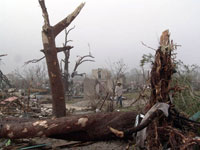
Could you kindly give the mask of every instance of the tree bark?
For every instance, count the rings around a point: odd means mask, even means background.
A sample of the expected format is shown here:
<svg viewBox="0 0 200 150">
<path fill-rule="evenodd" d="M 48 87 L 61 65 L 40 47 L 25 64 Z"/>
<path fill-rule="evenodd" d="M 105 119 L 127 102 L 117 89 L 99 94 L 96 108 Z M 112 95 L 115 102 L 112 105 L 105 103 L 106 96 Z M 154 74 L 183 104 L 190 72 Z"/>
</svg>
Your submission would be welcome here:
<svg viewBox="0 0 200 150">
<path fill-rule="evenodd" d="M 85 3 L 80 4 L 73 13 L 72 13 L 67 17 L 54 26 L 51 26 L 49 20 L 48 13 L 45 4 L 44 0 L 39 0 L 40 5 L 42 9 L 44 19 L 44 23 L 42 33 L 42 38 L 44 50 L 43 52 L 44 52 L 46 59 L 49 77 L 52 96 L 53 102 L 53 114 L 57 117 L 62 117 L 66 115 L 65 96 L 64 90 L 61 73 L 59 67 L 58 59 L 57 56 L 57 52 L 66 48 L 60 49 L 62 48 L 56 48 L 55 39 L 58 34 L 70 24 L 79 13 L 83 7 Z"/>
<path fill-rule="evenodd" d="M 57 51 L 55 45 L 55 40 L 52 35 L 53 33 L 49 35 L 49 33 L 54 32 L 49 30 L 48 34 L 46 36 L 46 34 L 43 30 L 42 33 L 44 50 L 44 52 L 46 59 L 48 71 L 50 83 L 52 95 L 53 102 L 52 100 L 53 108 L 53 114 L 57 117 L 61 117 L 66 115 L 65 98 L 64 90 L 62 81 L 61 74 L 59 69 L 59 65 L 57 57 Z M 46 45 L 45 43 L 45 39 L 48 39 L 48 43 Z"/>
<path fill-rule="evenodd" d="M 134 112 L 114 112 L 112 113 L 100 113 L 84 115 L 80 115 L 58 118 L 51 119 L 45 120 L 37 120 L 29 121 L 25 119 L 17 121 L 17 119 L 8 119 L 1 122 L 0 137 L 4 138 L 14 139 L 21 138 L 46 137 L 53 138 L 69 140 L 88 141 L 105 140 L 109 140 L 119 138 L 108 128 L 110 127 L 114 128 L 118 130 L 123 130 L 131 128 L 134 126 L 135 118 L 137 114 Z"/>
<path fill-rule="evenodd" d="M 69 76 L 70 78 L 69 71 L 69 64 L 70 50 L 66 51 L 64 51 L 65 58 L 64 62 L 65 60 L 64 65 L 64 79 L 65 93 L 66 91 L 68 96 L 66 97 L 69 98 Z"/>
</svg>

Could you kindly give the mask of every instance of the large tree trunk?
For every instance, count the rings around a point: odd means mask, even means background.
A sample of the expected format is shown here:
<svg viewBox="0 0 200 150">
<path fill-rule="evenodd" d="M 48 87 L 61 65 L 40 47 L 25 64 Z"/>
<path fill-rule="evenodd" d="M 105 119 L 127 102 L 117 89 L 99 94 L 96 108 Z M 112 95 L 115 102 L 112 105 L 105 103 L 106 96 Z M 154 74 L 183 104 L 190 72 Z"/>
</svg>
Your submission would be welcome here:
<svg viewBox="0 0 200 150">
<path fill-rule="evenodd" d="M 54 26 L 51 26 L 49 20 L 48 13 L 45 5 L 44 0 L 39 0 L 39 2 L 43 12 L 44 22 L 44 24 L 42 32 L 42 38 L 44 50 L 43 51 L 46 57 L 46 59 L 48 71 L 52 96 L 53 102 L 53 114 L 57 117 L 62 117 L 66 115 L 65 96 L 63 84 L 61 74 L 59 69 L 59 65 L 57 55 L 58 50 L 57 50 L 55 42 L 55 39 L 58 34 L 68 26 L 70 25 L 70 24 L 79 13 L 83 7 L 85 3 L 80 4 L 74 12 L 72 13 L 67 17 L 58 23 Z"/>
<path fill-rule="evenodd" d="M 29 121 L 25 119 L 21 120 L 15 119 L 5 120 L 1 122 L 1 126 L 0 135 L 1 138 L 8 138 L 12 139 L 21 138 L 44 137 L 56 138 L 60 139 L 71 140 L 85 141 L 106 140 L 110 140 L 118 138 L 110 129 L 110 127 L 120 130 L 128 129 L 134 127 L 134 125 L 136 114 L 135 112 L 114 112 L 112 113 L 100 113 L 84 115 L 79 115 L 59 118 L 44 120 L 37 120 Z"/>
<path fill-rule="evenodd" d="M 46 57 L 46 62 L 47 64 L 49 77 L 53 102 L 52 100 L 53 106 L 53 114 L 57 117 L 61 117 L 66 115 L 65 98 L 64 89 L 62 81 L 61 73 L 60 72 L 59 65 L 57 57 L 57 52 L 55 44 L 55 40 L 52 29 L 47 31 L 49 32 L 42 31 L 43 43 L 44 49 L 44 53 Z M 48 41 L 45 41 L 46 40 Z"/>
</svg>

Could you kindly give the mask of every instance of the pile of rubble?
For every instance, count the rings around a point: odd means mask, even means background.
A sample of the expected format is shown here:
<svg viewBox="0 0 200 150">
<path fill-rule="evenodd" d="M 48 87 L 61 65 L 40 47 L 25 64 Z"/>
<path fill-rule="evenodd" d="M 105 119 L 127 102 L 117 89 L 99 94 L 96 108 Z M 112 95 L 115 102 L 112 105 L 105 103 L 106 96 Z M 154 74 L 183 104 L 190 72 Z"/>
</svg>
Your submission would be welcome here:
<svg viewBox="0 0 200 150">
<path fill-rule="evenodd" d="M 0 115 L 3 116 L 9 116 L 20 117 L 20 118 L 24 117 L 37 118 L 48 117 L 52 115 L 52 108 L 50 107 L 45 107 L 45 106 L 40 104 L 39 100 L 36 96 L 30 95 L 32 96 L 23 96 L 16 92 L 15 93 L 9 94 L 8 93 L 7 98 L 1 98 L 0 101 Z"/>
</svg>

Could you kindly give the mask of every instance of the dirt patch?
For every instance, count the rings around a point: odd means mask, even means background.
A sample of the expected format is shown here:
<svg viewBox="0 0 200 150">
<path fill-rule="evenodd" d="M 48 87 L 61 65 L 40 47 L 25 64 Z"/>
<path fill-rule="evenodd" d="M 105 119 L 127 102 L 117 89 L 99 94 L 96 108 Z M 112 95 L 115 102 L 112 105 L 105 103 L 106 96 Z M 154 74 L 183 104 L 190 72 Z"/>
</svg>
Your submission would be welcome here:
<svg viewBox="0 0 200 150">
<path fill-rule="evenodd" d="M 128 143 L 124 141 L 112 141 L 106 142 L 108 141 L 96 142 L 90 142 L 82 143 L 75 141 L 69 141 L 53 139 L 45 138 L 33 138 L 35 139 L 31 139 L 37 144 L 43 144 L 45 143 L 51 147 L 56 150 L 60 149 L 65 150 L 125 150 L 128 145 Z"/>
</svg>

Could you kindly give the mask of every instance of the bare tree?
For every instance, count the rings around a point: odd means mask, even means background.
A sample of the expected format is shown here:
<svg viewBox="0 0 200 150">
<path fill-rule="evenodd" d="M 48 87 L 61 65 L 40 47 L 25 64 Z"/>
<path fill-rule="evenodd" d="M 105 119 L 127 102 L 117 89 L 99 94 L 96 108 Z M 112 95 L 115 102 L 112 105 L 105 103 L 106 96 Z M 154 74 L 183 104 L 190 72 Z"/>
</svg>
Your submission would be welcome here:
<svg viewBox="0 0 200 150">
<path fill-rule="evenodd" d="M 24 70 L 16 69 L 12 72 L 8 74 L 8 77 L 11 82 L 13 86 L 19 89 L 25 89 L 29 88 L 31 82 L 32 88 L 37 89 L 44 89 L 46 85 L 47 81 L 47 72 L 45 64 L 43 63 L 42 65 L 38 64 L 36 66 L 26 67 L 22 69 Z"/>
<path fill-rule="evenodd" d="M 1 58 L 2 57 L 7 56 L 7 54 L 1 54 L 0 56 L 0 63 L 2 59 Z"/>
<path fill-rule="evenodd" d="M 110 65 L 110 67 L 112 75 L 113 90 L 113 94 L 115 94 L 115 87 L 117 83 L 119 80 L 123 80 L 123 79 L 125 76 L 125 71 L 127 70 L 127 66 L 122 59 L 120 60 L 119 60 Z"/>
<path fill-rule="evenodd" d="M 70 50 L 72 49 L 70 49 L 66 51 L 63 51 L 64 55 L 64 59 L 65 60 L 61 60 L 61 62 L 63 61 L 64 63 L 64 70 L 63 74 L 64 86 L 65 92 L 69 93 L 69 76 L 70 78 L 69 70 L 69 66 Z M 72 42 L 72 40 L 68 40 L 68 36 L 71 30 L 72 31 L 75 27 L 75 26 L 69 29 L 70 30 L 65 29 L 65 41 L 63 45 L 63 47 L 69 46 L 67 45 L 69 44 L 67 43 Z M 62 65 L 61 67 L 61 73 L 62 71 Z M 72 46 L 71 48 L 73 48 Z"/>
<path fill-rule="evenodd" d="M 65 92 L 69 95 L 70 92 L 69 87 L 70 85 L 72 86 L 71 84 L 73 84 L 69 82 L 70 78 L 72 79 L 76 76 L 82 76 L 86 73 L 78 73 L 77 70 L 78 68 L 82 63 L 90 61 L 90 62 L 94 62 L 94 58 L 91 53 L 90 50 L 90 46 L 88 43 L 89 49 L 89 53 L 88 55 L 80 56 L 76 56 L 79 57 L 76 62 L 72 73 L 71 74 L 70 76 L 69 67 L 69 61 L 71 49 L 69 49 L 65 51 L 63 51 L 64 55 L 64 59 L 61 60 L 61 71 L 63 76 Z M 68 39 L 68 38 L 70 31 L 72 31 L 75 27 L 75 26 L 69 29 L 70 30 L 65 29 L 65 41 L 63 45 L 63 47 L 68 47 L 66 46 L 71 47 L 67 44 L 70 42 L 71 42 L 73 41 Z M 62 62 L 64 62 L 64 68 L 63 70 L 65 71 L 62 71 Z M 72 46 L 71 48 L 73 48 Z"/>
<path fill-rule="evenodd" d="M 130 83 L 130 89 L 132 92 L 136 90 L 140 90 L 142 85 L 143 85 L 143 74 L 141 69 L 140 69 L 135 68 L 131 69 L 129 73 L 128 73 L 126 77 L 127 77 L 127 82 Z"/>
<path fill-rule="evenodd" d="M 78 74 L 77 71 L 77 69 L 82 63 L 90 61 L 90 62 L 94 62 L 93 58 L 94 58 L 91 54 L 90 52 L 88 55 L 80 56 L 76 56 L 79 57 L 77 60 L 72 73 L 71 76 L 72 78 L 78 75 L 82 75 L 83 74 Z"/>
<path fill-rule="evenodd" d="M 42 37 L 43 45 L 44 49 L 42 51 L 44 54 L 46 59 L 51 88 L 53 103 L 53 114 L 57 117 L 61 117 L 66 115 L 65 97 L 63 84 L 57 56 L 57 53 L 61 51 L 65 51 L 69 49 L 69 47 L 65 47 L 57 48 L 55 43 L 55 39 L 58 34 L 71 24 L 71 23 L 77 16 L 83 7 L 84 7 L 85 3 L 81 3 L 73 12 L 61 21 L 56 24 L 57 25 L 51 26 L 50 23 L 48 13 L 45 5 L 45 1 L 43 0 L 39 0 L 39 3 L 41 7 L 43 13 L 44 23 L 42 30 Z"/>
<path fill-rule="evenodd" d="M 125 72 L 127 68 L 127 66 L 123 61 L 123 59 L 119 60 L 113 63 L 109 62 L 109 64 L 108 64 L 110 68 L 111 72 L 112 84 L 112 96 L 114 99 L 115 95 L 115 88 L 117 84 L 117 82 L 124 82 L 125 76 Z M 107 111 L 113 111 L 114 109 L 113 105 L 113 101 L 111 101 L 109 106 L 109 110 Z M 122 84 L 123 86 L 123 83 Z"/>
</svg>

